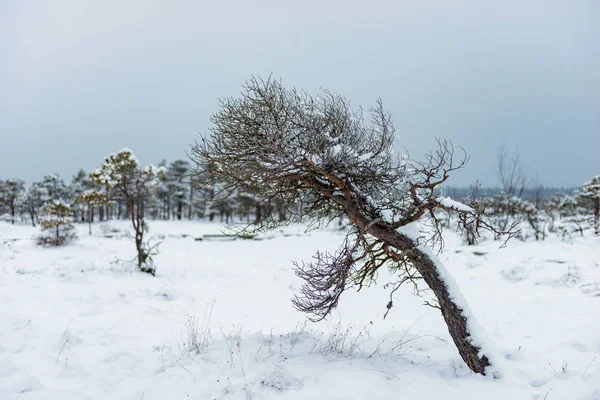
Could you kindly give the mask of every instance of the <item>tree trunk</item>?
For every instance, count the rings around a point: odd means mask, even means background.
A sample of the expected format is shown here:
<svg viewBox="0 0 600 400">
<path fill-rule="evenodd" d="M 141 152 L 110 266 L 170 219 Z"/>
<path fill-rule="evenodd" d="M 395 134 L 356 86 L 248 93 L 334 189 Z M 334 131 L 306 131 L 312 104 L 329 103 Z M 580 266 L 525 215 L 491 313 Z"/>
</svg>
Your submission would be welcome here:
<svg viewBox="0 0 600 400">
<path fill-rule="evenodd" d="M 600 235 L 600 199 L 596 199 L 595 202 L 594 224 L 595 233 L 596 235 Z"/>
<path fill-rule="evenodd" d="M 257 202 L 255 206 L 255 214 L 256 212 L 255 219 L 255 223 L 259 223 L 262 219 L 262 207 L 260 203 L 261 202 Z"/>
<path fill-rule="evenodd" d="M 37 226 L 35 224 L 35 210 L 32 208 L 29 209 L 32 225 L 33 227 Z"/>
<path fill-rule="evenodd" d="M 190 183 L 189 202 L 189 213 L 188 218 L 191 220 L 193 216 L 193 186 L 191 182 Z"/>
<path fill-rule="evenodd" d="M 129 198 L 127 204 L 132 223 L 135 233 L 135 244 L 137 253 L 138 267 L 140 269 L 142 269 L 143 259 L 142 247 L 143 239 L 143 228 L 140 223 L 139 210 L 135 210 L 140 207 L 134 207 L 134 201 Z"/>
<path fill-rule="evenodd" d="M 480 349 L 471 342 L 470 335 L 467 325 L 467 319 L 463 313 L 461 308 L 450 298 L 449 292 L 445 282 L 440 277 L 437 268 L 432 260 L 425 254 L 418 250 L 411 250 L 416 254 L 412 257 L 416 268 L 436 297 L 449 332 L 456 346 L 461 357 L 470 369 L 476 373 L 485 374 L 485 368 L 491 364 L 485 354 L 479 357 Z"/>
<path fill-rule="evenodd" d="M 155 272 L 154 268 L 147 266 L 146 262 L 149 255 L 144 248 L 143 240 L 144 230 L 144 207 L 143 200 L 137 201 L 129 198 L 127 202 L 130 217 L 135 233 L 135 243 L 137 254 L 137 259 L 138 269 L 142 272 L 149 273 L 154 276 Z"/>
<path fill-rule="evenodd" d="M 11 222 L 14 226 L 15 220 L 15 207 L 16 209 L 14 202 L 15 204 L 15 202 L 14 198 L 11 202 L 10 206 L 11 210 Z"/>
<path fill-rule="evenodd" d="M 473 372 L 485 374 L 485 368 L 491 364 L 486 355 L 479 356 L 480 349 L 471 342 L 467 324 L 467 317 L 463 314 L 462 310 L 453 300 L 450 296 L 447 285 L 441 277 L 434 261 L 426 254 L 417 248 L 417 243 L 393 229 L 383 224 L 373 223 L 362 216 L 349 212 L 351 219 L 363 230 L 399 250 L 408 254 L 412 263 L 436 297 L 449 332 L 455 344 L 462 359 Z"/>
<path fill-rule="evenodd" d="M 283 203 L 279 205 L 278 208 L 279 221 L 285 221 L 286 219 L 286 208 L 283 204 Z"/>
<path fill-rule="evenodd" d="M 92 216 L 91 218 L 93 211 L 93 206 L 90 205 L 88 211 L 88 217 L 89 231 L 89 235 L 92 235 L 92 227 L 91 229 L 92 223 Z"/>
</svg>

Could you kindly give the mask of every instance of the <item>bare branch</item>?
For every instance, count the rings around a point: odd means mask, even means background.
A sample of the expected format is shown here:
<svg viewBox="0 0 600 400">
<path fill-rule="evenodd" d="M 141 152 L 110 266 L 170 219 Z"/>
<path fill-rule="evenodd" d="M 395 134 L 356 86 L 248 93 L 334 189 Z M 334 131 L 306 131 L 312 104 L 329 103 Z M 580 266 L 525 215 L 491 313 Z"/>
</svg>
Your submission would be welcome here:
<svg viewBox="0 0 600 400">
<path fill-rule="evenodd" d="M 322 320 L 337 306 L 340 296 L 346 288 L 346 283 L 351 273 L 351 270 L 354 263 L 353 253 L 356 248 L 358 241 L 351 245 L 346 241 L 343 246 L 336 254 L 322 253 L 319 252 L 313 257 L 315 261 L 310 263 L 294 264 L 296 268 L 295 272 L 298 277 L 302 278 L 305 282 L 301 289 L 300 294 L 295 296 L 292 302 L 296 309 L 313 316 L 308 318 L 315 322 Z"/>
</svg>

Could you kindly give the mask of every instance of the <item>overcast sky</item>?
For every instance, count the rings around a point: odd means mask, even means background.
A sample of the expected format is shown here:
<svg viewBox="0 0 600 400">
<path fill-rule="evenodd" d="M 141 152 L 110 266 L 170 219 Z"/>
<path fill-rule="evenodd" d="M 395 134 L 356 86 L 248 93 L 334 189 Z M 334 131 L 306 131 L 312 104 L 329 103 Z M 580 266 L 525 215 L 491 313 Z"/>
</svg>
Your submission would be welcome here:
<svg viewBox="0 0 600 400">
<path fill-rule="evenodd" d="M 191 143 L 210 128 L 209 116 L 216 111 L 218 98 L 239 94 L 242 83 L 252 74 L 280 77 L 286 85 L 314 91 L 324 86 L 349 98 L 353 105 L 371 106 L 379 96 L 393 115 L 401 145 L 416 157 L 435 144 L 435 137 L 451 139 L 472 154 L 469 164 L 451 183 L 464 186 L 478 179 L 486 186 L 497 185 L 494 162 L 500 145 L 520 151 L 526 171 L 547 186 L 574 186 L 600 173 L 600 0 L 528 1 L 354 1 L 350 0 L 254 1 L 238 0 L 204 1 L 28 1 L 0 0 L 0 177 L 18 176 L 32 182 L 53 171 L 69 180 L 79 167 L 89 170 L 99 165 L 105 155 L 129 146 L 144 164 L 185 157 Z"/>
</svg>

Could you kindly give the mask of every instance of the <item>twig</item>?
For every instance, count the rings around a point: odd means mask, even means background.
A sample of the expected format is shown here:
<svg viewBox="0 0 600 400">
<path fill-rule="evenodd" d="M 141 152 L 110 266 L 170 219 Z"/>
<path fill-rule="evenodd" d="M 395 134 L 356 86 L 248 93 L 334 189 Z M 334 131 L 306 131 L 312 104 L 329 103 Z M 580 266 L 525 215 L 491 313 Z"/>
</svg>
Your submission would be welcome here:
<svg viewBox="0 0 600 400">
<path fill-rule="evenodd" d="M 235 365 L 234 360 L 232 355 L 233 353 L 230 342 L 227 338 L 224 332 L 221 327 L 221 332 L 229 351 L 230 365 L 231 363 L 230 367 L 231 369 L 235 368 Z"/>
<path fill-rule="evenodd" d="M 598 357 L 594 357 L 587 366 L 585 370 L 582 375 L 582 378 L 585 378 L 587 372 L 592 364 L 596 359 Z"/>
<path fill-rule="evenodd" d="M 390 299 L 386 306 L 387 310 L 384 315 L 383 318 L 385 320 L 388 314 L 393 306 L 393 295 L 396 290 L 398 290 L 403 283 L 410 279 L 410 278 L 406 276 L 401 279 L 401 280 L 397 282 L 395 287 L 394 288 L 390 293 Z"/>
<path fill-rule="evenodd" d="M 67 327 L 63 333 L 60 340 L 63 341 L 63 344 L 55 361 L 55 365 L 58 362 L 59 358 L 62 353 L 67 342 L 67 340 L 63 340 L 65 336 L 69 329 L 72 322 L 72 319 L 71 319 Z"/>
<path fill-rule="evenodd" d="M 424 301 L 424 305 L 426 305 L 439 310 L 441 311 L 441 307 L 439 305 L 430 303 L 429 301 Z"/>
<path fill-rule="evenodd" d="M 240 360 L 240 366 L 244 383 L 244 387 L 245 395 L 247 400 L 250 400 L 251 398 L 250 394 L 248 390 L 248 386 L 246 378 L 245 370 L 244 369 L 242 355 L 241 350 L 240 341 L 237 342 L 237 347 Z"/>
<path fill-rule="evenodd" d="M 187 372 L 188 372 L 193 379 L 194 383 L 196 382 L 196 379 L 194 375 L 186 368 L 180 363 L 177 363 Z"/>
</svg>

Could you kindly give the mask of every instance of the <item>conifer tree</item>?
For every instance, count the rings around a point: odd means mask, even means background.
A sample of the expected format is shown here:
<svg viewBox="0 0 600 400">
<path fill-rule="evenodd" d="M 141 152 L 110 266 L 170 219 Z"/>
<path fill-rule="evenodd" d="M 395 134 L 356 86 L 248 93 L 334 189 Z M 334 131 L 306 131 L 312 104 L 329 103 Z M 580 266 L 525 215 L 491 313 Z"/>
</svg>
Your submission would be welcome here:
<svg viewBox="0 0 600 400">
<path fill-rule="evenodd" d="M 92 189 L 88 189 L 81 193 L 75 200 L 76 203 L 83 206 L 83 211 L 87 213 L 87 219 L 89 227 L 89 233 L 91 236 L 92 232 L 93 213 L 94 207 L 102 206 L 108 203 L 108 199 L 106 193 L 98 190 Z"/>
<path fill-rule="evenodd" d="M 11 223 L 14 224 L 16 216 L 16 211 L 18 208 L 18 201 L 25 189 L 25 183 L 22 179 L 14 178 L 4 180 L 0 180 L 0 206 L 4 206 L 10 214 L 11 218 Z"/>
<path fill-rule="evenodd" d="M 70 198 L 69 191 L 62 178 L 57 174 L 46 174 L 43 178 L 40 184 L 46 191 L 46 196 L 45 201 L 60 200 L 66 201 Z"/>
<path fill-rule="evenodd" d="M 64 244 L 75 236 L 71 207 L 61 200 L 54 200 L 47 203 L 42 207 L 40 221 L 42 232 L 38 239 L 39 244 L 59 246 Z"/>
<path fill-rule="evenodd" d="M 268 203 L 299 204 L 298 209 L 283 220 L 272 213 L 263 213 L 253 226 L 243 226 L 238 234 L 254 234 L 294 222 L 325 223 L 341 217 L 349 221 L 349 233 L 339 250 L 333 254 L 317 253 L 314 262 L 297 265 L 296 274 L 306 281 L 293 302 L 297 309 L 308 313 L 314 321 L 323 319 L 336 307 L 341 295 L 349 288 L 360 288 L 376 281 L 378 268 L 387 268 L 400 275 L 396 287 L 408 280 L 421 279 L 431 290 L 461 357 L 474 372 L 485 374 L 491 360 L 474 318 L 452 278 L 430 248 L 442 243 L 442 223 L 437 217 L 441 211 L 458 215 L 462 226 L 471 226 L 474 230 L 487 229 L 510 236 L 515 232 L 500 232 L 488 224 L 477 209 L 441 196 L 440 189 L 452 172 L 462 167 L 468 158 L 464 150 L 460 159 L 455 158 L 455 148 L 448 141 L 439 141 L 439 148 L 420 161 L 396 157 L 393 144 L 395 133 L 391 117 L 379 101 L 366 119 L 362 110 L 352 110 L 347 99 L 326 91 L 314 96 L 298 90 L 284 88 L 280 81 L 252 78 L 246 84 L 240 97 L 222 99 L 218 112 L 212 116 L 213 127 L 210 134 L 191 150 L 199 172 L 206 172 L 210 184 L 221 185 L 217 198 L 243 191 L 255 191 L 257 198 Z M 423 223 L 426 231 L 419 231 Z"/>
<path fill-rule="evenodd" d="M 104 188 L 107 200 L 120 200 L 125 202 L 134 231 L 134 238 L 137 254 L 137 265 L 140 270 L 155 275 L 155 270 L 151 256 L 156 249 L 157 245 L 151 246 L 149 241 L 144 242 L 144 235 L 147 230 L 145 219 L 146 208 L 152 199 L 154 186 L 157 184 L 159 176 L 164 175 L 164 169 L 150 165 L 142 169 L 132 151 L 126 148 L 116 153 L 107 156 L 101 166 L 93 171 L 91 175 L 92 180 L 96 185 Z"/>
<path fill-rule="evenodd" d="M 593 217 L 592 225 L 596 235 L 600 235 L 600 175 L 599 175 L 584 183 L 576 195 L 576 198 L 591 210 Z"/>
<path fill-rule="evenodd" d="M 184 206 L 187 205 L 189 197 L 189 185 L 185 182 L 188 177 L 190 168 L 189 163 L 185 160 L 176 160 L 170 164 L 166 170 L 166 180 L 168 191 L 172 200 L 171 203 L 175 208 L 175 215 L 178 220 L 182 220 Z"/>
</svg>

